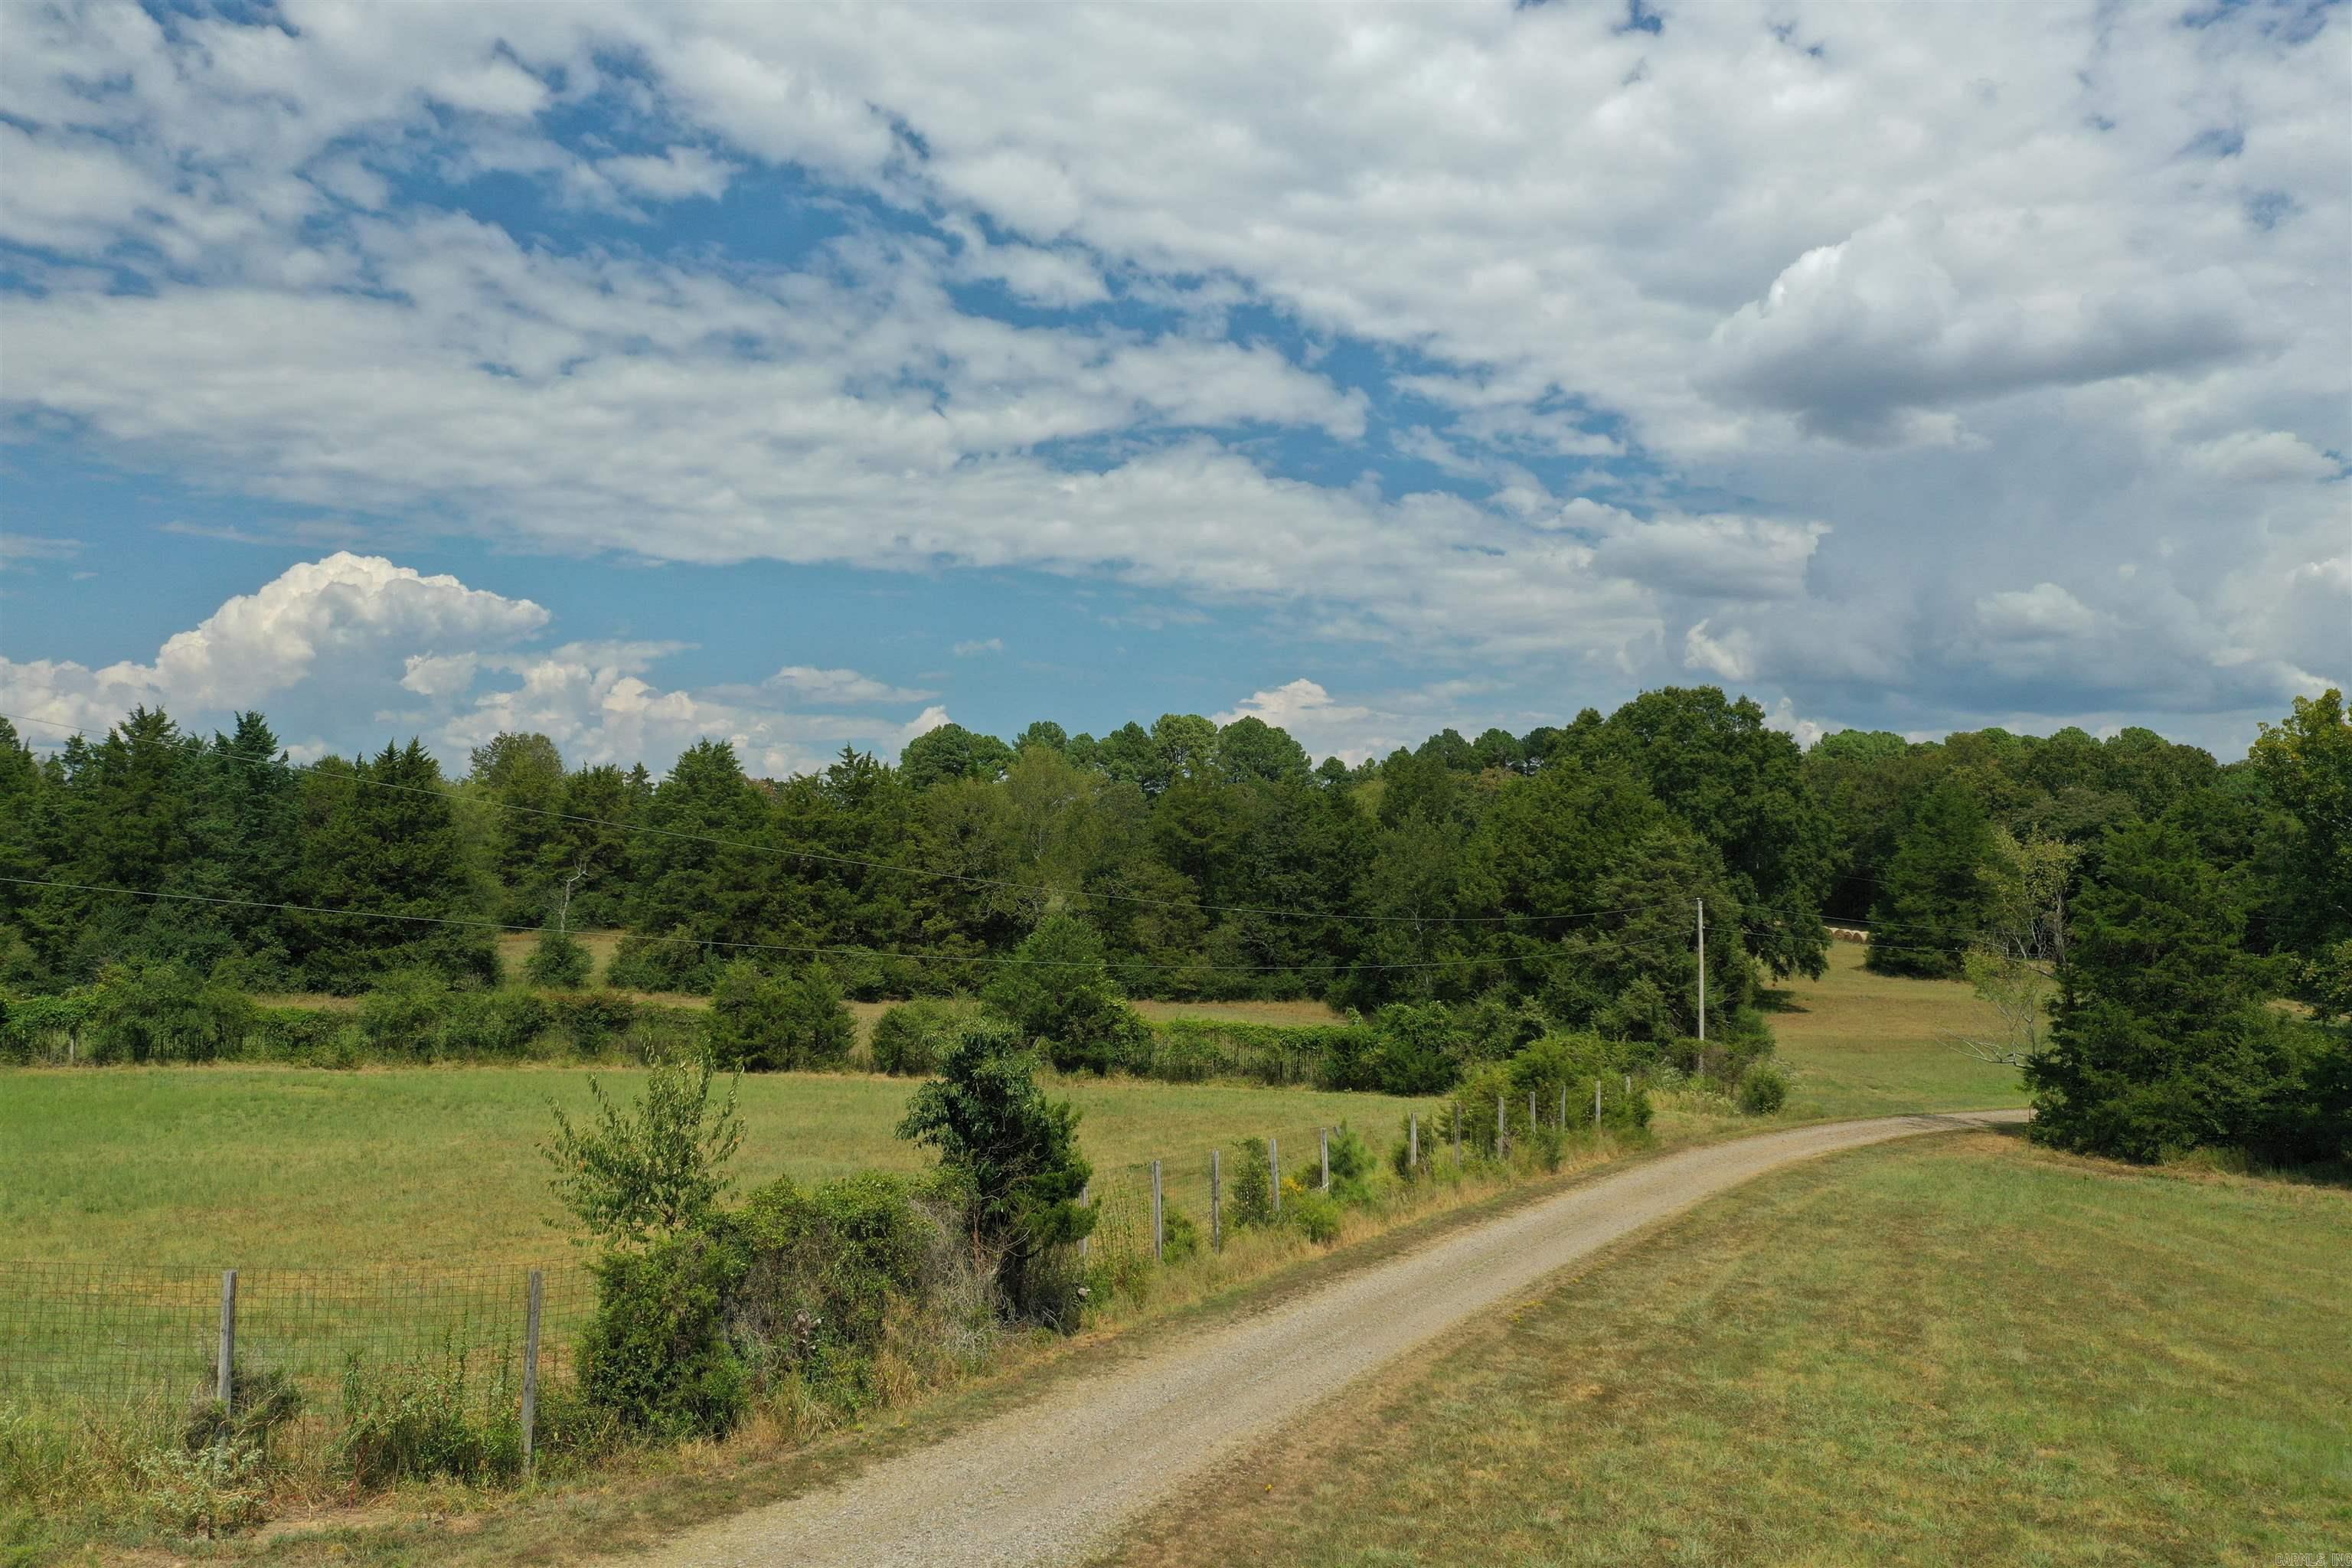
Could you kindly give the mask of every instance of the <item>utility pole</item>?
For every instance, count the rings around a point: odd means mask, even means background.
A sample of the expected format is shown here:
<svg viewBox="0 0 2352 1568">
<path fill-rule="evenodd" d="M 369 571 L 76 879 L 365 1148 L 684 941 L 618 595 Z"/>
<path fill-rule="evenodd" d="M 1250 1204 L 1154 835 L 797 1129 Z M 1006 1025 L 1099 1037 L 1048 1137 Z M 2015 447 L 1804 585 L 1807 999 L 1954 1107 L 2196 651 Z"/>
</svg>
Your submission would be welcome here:
<svg viewBox="0 0 2352 1568">
<path fill-rule="evenodd" d="M 1697 912 L 1697 1038 L 1703 1045 L 1706 1038 L 1706 962 L 1704 900 L 1700 898 L 1695 900 Z"/>
</svg>

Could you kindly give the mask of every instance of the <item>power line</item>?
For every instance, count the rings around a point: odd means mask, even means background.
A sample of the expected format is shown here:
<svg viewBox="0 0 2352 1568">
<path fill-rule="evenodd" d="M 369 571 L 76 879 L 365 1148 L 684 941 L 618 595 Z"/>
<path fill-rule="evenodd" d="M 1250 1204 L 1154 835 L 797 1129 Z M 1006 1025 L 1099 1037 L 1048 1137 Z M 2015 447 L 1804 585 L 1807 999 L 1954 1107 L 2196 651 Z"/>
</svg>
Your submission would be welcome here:
<svg viewBox="0 0 2352 1568">
<path fill-rule="evenodd" d="M 948 880 L 964 885 L 1035 894 L 1036 887 L 1007 879 L 976 877 L 947 870 L 722 837 L 467 796 L 457 790 L 403 784 L 347 774 L 342 782 L 397 792 L 433 795 L 464 806 L 484 806 L 507 812 L 822 863 Z M 1080 889 L 1077 898 L 1135 904 L 1142 907 L 1194 910 L 1206 913 L 1261 914 L 1271 918 L 1414 926 L 1525 923 L 1595 920 L 1677 904 L 1679 899 L 1664 899 L 1612 908 L 1540 914 L 1483 916 L 1412 916 L 1277 909 L 1274 907 L 1212 904 L 1196 900 L 1157 899 L 1140 895 Z M 223 748 L 205 748 L 204 755 L 271 768 L 285 766 L 280 758 L 237 752 Z M 43 725 L 89 738 L 99 732 L 59 721 L 0 712 L 0 719 Z"/>
<path fill-rule="evenodd" d="M 215 906 L 305 913 L 341 919 L 372 919 L 492 931 L 536 933 L 543 928 L 478 919 L 406 914 L 388 910 L 341 909 L 285 901 L 259 900 L 2 876 L 0 885 L 47 888 Z M 1466 955 L 1451 959 L 1372 963 L 1335 961 L 1322 964 L 1118 963 L 1113 968 L 1129 971 L 1231 973 L 1301 973 L 1360 971 L 1416 971 L 1577 956 L 1596 947 L 1634 951 L 1670 941 L 1664 934 L 1655 938 L 1587 943 L 1584 947 L 1532 953 Z M 1016 954 L 959 954 L 887 950 L 843 945 L 772 943 L 630 933 L 631 941 L 736 951 L 961 963 L 1004 963 L 1024 961 Z M 1080 961 L 1030 961 L 1049 967 L 1093 967 Z"/>
</svg>

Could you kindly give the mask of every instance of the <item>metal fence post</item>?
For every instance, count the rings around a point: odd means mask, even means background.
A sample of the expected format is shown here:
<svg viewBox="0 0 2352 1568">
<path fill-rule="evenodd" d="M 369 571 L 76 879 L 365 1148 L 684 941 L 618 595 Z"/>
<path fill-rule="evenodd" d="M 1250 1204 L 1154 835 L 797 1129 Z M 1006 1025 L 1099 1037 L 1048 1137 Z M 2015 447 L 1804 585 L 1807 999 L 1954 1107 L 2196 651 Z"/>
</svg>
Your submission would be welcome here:
<svg viewBox="0 0 2352 1568">
<path fill-rule="evenodd" d="M 1221 1150 L 1213 1148 L 1211 1172 L 1212 1226 L 1213 1250 L 1222 1251 L 1222 1191 Z"/>
<path fill-rule="evenodd" d="M 1321 1172 L 1320 1189 L 1328 1194 L 1330 1185 L 1329 1133 L 1328 1128 L 1319 1128 L 1318 1132 L 1320 1146 Z"/>
<path fill-rule="evenodd" d="M 541 1270 L 532 1269 L 528 1274 L 526 1337 L 521 1399 L 522 1471 L 526 1483 L 535 1478 L 535 1428 L 543 1298 L 543 1278 Z"/>
<path fill-rule="evenodd" d="M 1161 1163 L 1156 1159 L 1150 1162 L 1155 1259 L 1164 1261 L 1165 1235 Z"/>
<path fill-rule="evenodd" d="M 224 1271 L 222 1278 L 218 1343 L 218 1363 L 216 1378 L 216 1396 L 226 1412 L 233 1410 L 235 1385 L 234 1366 L 237 1288 L 237 1271 L 233 1268 Z"/>
<path fill-rule="evenodd" d="M 1278 1137 L 1270 1137 L 1268 1141 L 1272 1215 L 1278 1219 L 1280 1214 L 1281 1197 L 1281 1182 L 1279 1172 Z"/>
</svg>

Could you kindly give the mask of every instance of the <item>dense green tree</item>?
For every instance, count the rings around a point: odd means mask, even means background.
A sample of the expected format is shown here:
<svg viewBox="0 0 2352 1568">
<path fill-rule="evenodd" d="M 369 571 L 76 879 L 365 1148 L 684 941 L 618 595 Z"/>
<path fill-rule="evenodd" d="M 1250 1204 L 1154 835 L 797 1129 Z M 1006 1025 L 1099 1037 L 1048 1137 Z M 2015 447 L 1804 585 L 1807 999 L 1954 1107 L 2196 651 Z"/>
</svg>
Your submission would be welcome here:
<svg viewBox="0 0 2352 1568">
<path fill-rule="evenodd" d="M 983 1004 L 1008 1025 L 1023 1043 L 1042 1048 L 1058 1070 L 1104 1072 L 1148 1041 L 1148 1032 L 1109 974 L 1098 936 L 1082 921 L 1065 913 L 1047 916 L 1007 961 L 1000 965 L 981 994 Z"/>
<path fill-rule="evenodd" d="M 783 870 L 769 837 L 768 799 L 744 774 L 730 744 L 704 740 L 687 749 L 654 794 L 631 862 L 630 931 L 609 973 L 612 984 L 642 989 L 707 991 L 728 955 L 771 939 L 770 915 Z"/>
<path fill-rule="evenodd" d="M 2242 946 L 2244 913 L 2228 877 L 2203 860 L 2189 835 L 2170 819 L 2116 829 L 2100 845 L 2097 873 L 2082 891 L 2053 1013 L 2050 1046 L 2025 1066 L 2037 1105 L 2032 1136 L 2059 1147 L 2134 1160 L 2157 1160 L 2199 1146 L 2235 1147 L 2278 1159 L 2336 1158 L 2352 1137 L 2352 1046 L 2341 1033 L 2304 1026 L 2263 1005 L 2267 967 Z"/>
<path fill-rule="evenodd" d="M 2276 939 L 2301 960 L 2296 984 L 2306 999 L 2318 1000 L 2328 988 L 2336 949 L 2352 938 L 2352 719 L 2340 690 L 2331 688 L 2318 697 L 2295 699 L 2290 717 L 2276 726 L 2265 724 L 2251 753 L 2255 771 L 2284 819 L 2267 853 L 2276 888 Z"/>
<path fill-rule="evenodd" d="M 1066 751 L 1070 743 L 1068 736 L 1063 726 L 1052 721 L 1041 720 L 1034 721 L 1023 730 L 1012 745 L 1016 754 L 1034 747 L 1040 747 L 1058 752 Z"/>
<path fill-rule="evenodd" d="M 1306 783 L 1310 773 L 1308 755 L 1288 733 L 1254 716 L 1244 716 L 1215 732 L 1214 765 L 1217 777 L 1238 784 L 1297 784 Z"/>
<path fill-rule="evenodd" d="M 1747 939 L 1753 955 L 1778 974 L 1823 973 L 1829 939 L 1819 914 L 1835 876 L 1831 821 L 1806 777 L 1801 751 L 1791 737 L 1767 725 L 1762 708 L 1746 698 L 1733 702 L 1717 687 L 1661 689 L 1643 693 L 1612 714 L 1592 740 L 1599 754 L 1619 757 L 1631 764 L 1658 799 L 1714 847 L 1722 859 L 1740 905 L 1754 924 Z"/>
<path fill-rule="evenodd" d="M 435 759 L 413 738 L 404 747 L 389 743 L 376 757 L 333 769 L 317 768 L 306 774 L 304 809 L 308 822 L 299 878 L 304 903 L 327 911 L 302 916 L 302 962 L 310 984 L 344 994 L 363 989 L 394 969 L 425 965 L 457 980 L 488 983 L 497 979 L 496 951 L 474 899 L 453 799 Z"/>
<path fill-rule="evenodd" d="M 1878 973 L 1948 978 L 1961 973 L 1966 951 L 1981 934 L 1993 883 L 1988 879 L 1996 849 L 1991 827 L 1979 795 L 1963 781 L 1948 778 L 1927 795 L 1887 868 L 1872 910 L 1873 935 L 1866 963 Z"/>
<path fill-rule="evenodd" d="M 1051 1248 L 1075 1242 L 1092 1229 L 1095 1211 L 1078 1202 L 1092 1171 L 1077 1146 L 1078 1112 L 1066 1100 L 1050 1100 L 1035 1081 L 1036 1059 L 1010 1028 L 992 1019 L 969 1022 L 940 1061 L 938 1078 L 917 1088 L 898 1131 L 900 1137 L 931 1147 L 964 1186 L 974 1247 L 996 1252 L 1006 1273 L 1016 1275 L 1028 1259 Z"/>
<path fill-rule="evenodd" d="M 1014 752 L 995 737 L 977 733 L 951 721 L 911 739 L 902 750 L 899 769 L 908 788 L 922 790 L 945 781 L 959 779 L 992 780 L 1000 777 L 1013 759 Z"/>
</svg>

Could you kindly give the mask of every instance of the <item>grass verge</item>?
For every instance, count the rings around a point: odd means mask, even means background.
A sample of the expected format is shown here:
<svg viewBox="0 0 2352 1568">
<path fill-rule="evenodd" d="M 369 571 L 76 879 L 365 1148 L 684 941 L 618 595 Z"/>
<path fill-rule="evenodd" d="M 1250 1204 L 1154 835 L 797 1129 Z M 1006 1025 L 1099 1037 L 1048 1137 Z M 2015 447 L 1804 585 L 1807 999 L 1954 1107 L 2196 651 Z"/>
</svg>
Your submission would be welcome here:
<svg viewBox="0 0 2352 1568">
<path fill-rule="evenodd" d="M 1541 1300 L 1352 1394 L 1346 1413 L 1306 1419 L 1280 1449 L 1152 1517 L 1103 1562 L 1135 1568 L 1217 1564 L 1685 1563 L 2267 1563 L 2352 1548 L 2352 1365 L 2346 1354 L 2341 1305 L 2352 1287 L 2352 1194 L 2231 1177 L 2138 1170 L 2033 1152 L 2018 1136 L 1984 1133 L 1883 1146 L 1780 1172 L 1592 1261 Z"/>
</svg>

